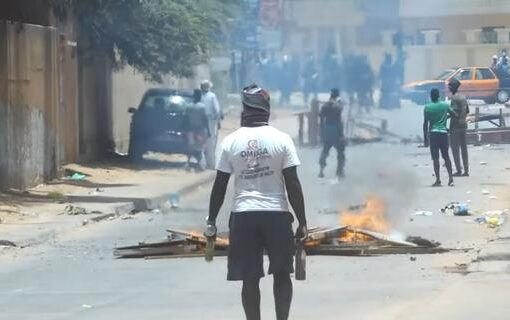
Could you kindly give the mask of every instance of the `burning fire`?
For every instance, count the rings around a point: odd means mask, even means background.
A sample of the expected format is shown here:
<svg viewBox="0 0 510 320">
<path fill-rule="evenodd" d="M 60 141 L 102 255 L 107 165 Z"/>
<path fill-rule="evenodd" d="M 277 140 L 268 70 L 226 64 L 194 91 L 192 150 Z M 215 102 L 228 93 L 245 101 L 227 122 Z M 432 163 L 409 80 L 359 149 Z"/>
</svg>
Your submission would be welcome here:
<svg viewBox="0 0 510 320">
<path fill-rule="evenodd" d="M 343 210 L 340 214 L 340 219 L 341 225 L 373 231 L 377 232 L 386 233 L 388 232 L 390 228 L 389 224 L 385 218 L 386 208 L 384 201 L 380 198 L 373 195 L 368 196 L 364 206 L 359 210 Z"/>
</svg>

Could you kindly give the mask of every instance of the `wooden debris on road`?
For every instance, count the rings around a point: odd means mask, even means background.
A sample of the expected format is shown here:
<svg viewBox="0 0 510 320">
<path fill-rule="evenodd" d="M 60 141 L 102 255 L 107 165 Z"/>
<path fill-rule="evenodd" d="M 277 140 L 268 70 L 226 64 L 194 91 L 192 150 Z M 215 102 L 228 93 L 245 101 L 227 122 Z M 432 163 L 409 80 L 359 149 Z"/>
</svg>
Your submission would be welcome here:
<svg viewBox="0 0 510 320">
<path fill-rule="evenodd" d="M 397 239 L 384 234 L 363 229 L 354 228 L 347 226 L 340 226 L 335 228 L 318 227 L 309 228 L 309 236 L 305 244 L 305 250 L 308 255 L 320 255 L 359 256 L 391 254 L 427 254 L 442 253 L 450 250 L 440 247 L 439 243 L 418 237 L 409 237 L 405 240 Z M 114 249 L 114 255 L 120 258 L 140 258 L 151 259 L 204 257 L 205 253 L 206 238 L 202 233 L 198 232 L 168 229 L 168 240 L 154 243 L 142 243 L 138 245 L 118 248 Z M 220 234 L 216 240 L 216 256 L 226 256 L 229 245 L 228 235 Z"/>
</svg>

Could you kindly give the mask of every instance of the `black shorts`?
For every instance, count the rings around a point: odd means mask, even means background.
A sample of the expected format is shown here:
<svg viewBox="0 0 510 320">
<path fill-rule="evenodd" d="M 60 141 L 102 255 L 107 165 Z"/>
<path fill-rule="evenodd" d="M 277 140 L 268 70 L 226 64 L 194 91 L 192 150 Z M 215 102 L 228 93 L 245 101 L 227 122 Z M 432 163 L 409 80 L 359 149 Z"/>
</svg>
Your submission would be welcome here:
<svg viewBox="0 0 510 320">
<path fill-rule="evenodd" d="M 267 252 L 270 262 L 268 274 L 283 273 L 293 273 L 293 259 L 295 251 L 294 233 L 292 228 L 293 216 L 288 212 L 263 212 L 253 212 L 231 213 L 229 225 L 230 227 L 228 258 L 228 272 L 227 279 L 232 281 L 250 279 L 258 279 L 264 276 L 263 261 L 264 249 Z"/>
<path fill-rule="evenodd" d="M 443 158 L 443 159 L 447 159 L 448 158 L 449 146 L 448 135 L 447 133 L 435 132 L 431 132 L 430 135 L 430 150 L 432 158 L 432 160 L 438 160 L 439 158 L 439 153 L 440 151 Z"/>
</svg>

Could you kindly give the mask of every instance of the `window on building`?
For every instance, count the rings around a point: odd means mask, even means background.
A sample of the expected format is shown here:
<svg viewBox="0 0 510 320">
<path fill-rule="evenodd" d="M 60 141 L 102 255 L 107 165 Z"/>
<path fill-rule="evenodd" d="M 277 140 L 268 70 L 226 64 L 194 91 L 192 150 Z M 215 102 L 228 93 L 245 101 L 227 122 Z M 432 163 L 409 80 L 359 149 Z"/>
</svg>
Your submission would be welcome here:
<svg viewBox="0 0 510 320">
<path fill-rule="evenodd" d="M 499 28 L 503 28 L 501 27 L 482 27 L 480 37 L 481 43 L 490 44 L 497 43 L 498 39 L 497 38 L 497 34 L 495 29 Z"/>
<path fill-rule="evenodd" d="M 460 81 L 468 80 L 472 80 L 472 74 L 471 69 L 464 69 L 455 75 L 455 77 L 456 79 Z"/>
<path fill-rule="evenodd" d="M 488 68 L 485 68 L 481 69 L 477 69 L 476 72 L 476 79 L 481 80 L 487 80 L 494 79 L 495 77 L 493 73 Z"/>
</svg>

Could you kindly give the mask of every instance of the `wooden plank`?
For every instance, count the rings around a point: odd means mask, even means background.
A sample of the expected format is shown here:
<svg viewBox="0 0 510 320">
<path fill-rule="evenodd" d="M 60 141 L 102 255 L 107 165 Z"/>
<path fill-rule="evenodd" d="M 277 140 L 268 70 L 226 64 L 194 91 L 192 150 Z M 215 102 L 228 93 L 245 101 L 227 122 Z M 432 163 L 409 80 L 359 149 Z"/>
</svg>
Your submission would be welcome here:
<svg viewBox="0 0 510 320">
<path fill-rule="evenodd" d="M 396 245 L 412 247 L 418 247 L 418 245 L 407 241 L 394 239 L 387 235 L 380 233 L 362 229 L 352 228 L 354 227 L 349 227 L 348 229 L 353 232 L 361 234 L 366 235 L 375 239 Z"/>
<path fill-rule="evenodd" d="M 206 237 L 201 233 L 197 232 L 189 231 L 185 231 L 173 229 L 167 229 L 167 232 L 184 237 L 191 240 L 197 241 L 204 244 L 205 245 L 207 241 Z M 229 241 L 220 237 L 216 237 L 216 244 L 220 246 L 227 246 L 228 248 L 229 242 Z"/>
<path fill-rule="evenodd" d="M 175 240 L 166 240 L 159 242 L 152 242 L 146 243 L 142 242 L 137 245 L 131 246 L 117 247 L 116 250 L 132 249 L 149 248 L 166 247 L 174 245 L 184 244 L 186 240 L 182 239 L 179 239 Z"/>
<path fill-rule="evenodd" d="M 142 248 L 114 250 L 114 255 L 118 257 L 142 257 L 150 255 L 166 255 L 185 254 L 199 250 L 196 245 L 187 245 L 181 245 L 162 247 Z"/>
<path fill-rule="evenodd" d="M 195 254 L 191 254 L 171 255 L 149 256 L 147 256 L 143 258 L 147 260 L 164 259 L 168 259 L 189 258 L 203 258 L 205 257 L 205 253 L 197 253 Z M 215 257 L 220 257 L 227 256 L 227 251 L 216 251 L 215 253 Z"/>
<path fill-rule="evenodd" d="M 376 255 L 399 254 L 432 254 L 448 252 L 450 249 L 440 248 L 416 247 L 398 246 L 376 247 L 369 246 L 356 248 L 347 246 L 322 245 L 320 246 L 306 249 L 306 253 L 309 255 L 340 256 L 365 256 Z"/>
<path fill-rule="evenodd" d="M 336 238 L 340 236 L 340 234 L 348 229 L 348 227 L 344 226 L 340 226 L 342 227 L 338 227 L 320 230 L 309 233 L 308 239 L 306 240 L 321 240 L 329 238 Z"/>
</svg>

